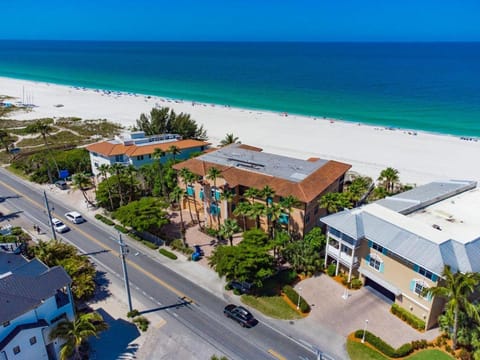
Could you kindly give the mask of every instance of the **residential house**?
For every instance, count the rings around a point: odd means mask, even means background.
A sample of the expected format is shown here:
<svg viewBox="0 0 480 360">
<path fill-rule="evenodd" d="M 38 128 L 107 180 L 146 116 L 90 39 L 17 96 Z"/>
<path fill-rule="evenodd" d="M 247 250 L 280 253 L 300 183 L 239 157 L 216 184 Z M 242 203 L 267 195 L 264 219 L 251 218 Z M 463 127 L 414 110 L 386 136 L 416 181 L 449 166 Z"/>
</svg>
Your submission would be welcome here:
<svg viewBox="0 0 480 360">
<path fill-rule="evenodd" d="M 59 321 L 65 319 L 74 320 L 74 308 L 72 295 L 70 289 L 71 280 L 63 268 L 57 266 L 50 268 L 37 259 L 27 260 L 19 254 L 0 252 L 0 360 L 6 360 L 57 359 L 62 343 L 61 339 L 49 340 L 49 333 Z"/>
<path fill-rule="evenodd" d="M 324 209 L 319 208 L 318 201 L 325 193 L 342 191 L 345 173 L 350 169 L 350 165 L 335 161 L 313 158 L 304 160 L 262 152 L 262 149 L 243 144 L 233 144 L 174 165 L 177 171 L 186 168 L 196 175 L 198 181 L 184 184 L 182 178 L 179 179 L 181 186 L 185 187 L 187 195 L 181 207 L 193 209 L 200 213 L 207 226 L 217 228 L 223 223 L 225 219 L 234 217 L 233 212 L 240 201 L 252 201 L 243 196 L 250 187 L 260 190 L 268 185 L 275 193 L 272 198 L 264 199 L 258 198 L 253 201 L 279 203 L 287 196 L 294 196 L 299 203 L 290 210 L 284 208 L 277 221 L 287 227 L 293 232 L 302 235 L 318 225 L 319 218 L 325 214 Z M 248 228 L 255 226 L 255 219 L 237 217 L 241 226 Z M 208 170 L 213 167 L 217 168 L 220 172 L 218 179 L 208 179 Z M 261 216 L 260 226 L 266 231 L 270 220 L 265 216 Z M 231 195 L 229 200 L 226 195 L 228 191 Z"/>
<path fill-rule="evenodd" d="M 327 225 L 326 263 L 336 263 L 337 274 L 341 271 L 348 273 L 348 280 L 353 276 L 360 276 L 365 284 L 378 291 L 386 297 L 425 321 L 427 330 L 435 325 L 444 305 L 443 299 L 424 295 L 423 289 L 435 286 L 442 282 L 441 276 L 445 265 L 450 266 L 453 272 L 480 272 L 480 223 L 477 218 L 480 211 L 480 190 L 474 181 L 452 181 L 428 183 L 403 193 L 383 199 L 359 208 L 344 211 L 324 217 L 320 220 Z"/>
<path fill-rule="evenodd" d="M 124 133 L 111 140 L 104 141 L 88 145 L 86 148 L 89 152 L 92 172 L 96 177 L 99 174 L 98 167 L 103 164 L 110 165 L 117 163 L 124 165 L 132 165 L 138 168 L 143 165 L 150 164 L 154 161 L 153 155 L 156 149 L 163 151 L 163 155 L 160 160 L 163 164 L 169 159 L 173 158 L 173 154 L 169 154 L 169 147 L 176 146 L 180 151 L 179 155 L 174 155 L 176 159 L 188 159 L 192 154 L 204 151 L 210 145 L 208 142 L 190 139 L 182 139 L 181 136 L 174 134 L 168 134 L 156 135 L 147 137 L 143 131 Z"/>
</svg>

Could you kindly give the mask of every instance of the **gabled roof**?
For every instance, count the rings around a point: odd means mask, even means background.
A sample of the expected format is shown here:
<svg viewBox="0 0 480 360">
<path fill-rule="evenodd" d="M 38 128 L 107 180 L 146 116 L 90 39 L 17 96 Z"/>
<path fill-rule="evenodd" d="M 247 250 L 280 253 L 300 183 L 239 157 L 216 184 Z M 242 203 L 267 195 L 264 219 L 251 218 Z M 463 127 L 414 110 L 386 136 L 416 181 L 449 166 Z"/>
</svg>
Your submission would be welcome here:
<svg viewBox="0 0 480 360">
<path fill-rule="evenodd" d="M 183 140 L 173 141 L 144 145 L 126 145 L 118 143 L 113 143 L 109 141 L 104 141 L 88 145 L 86 149 L 91 152 L 95 152 L 104 156 L 127 155 L 131 157 L 136 156 L 152 154 L 157 149 L 159 149 L 166 152 L 173 145 L 177 147 L 181 150 L 204 146 L 208 146 L 210 143 L 203 141 L 191 139 L 187 139 Z"/>
<path fill-rule="evenodd" d="M 0 323 L 12 320 L 21 315 L 41 305 L 43 301 L 55 295 L 57 290 L 62 288 L 70 284 L 71 280 L 63 268 L 57 266 L 50 268 L 47 267 L 37 259 L 34 259 L 29 262 L 20 266 L 18 269 L 10 269 L 9 273 L 4 273 L 0 280 Z"/>
<path fill-rule="evenodd" d="M 287 162 L 291 162 L 298 167 L 292 168 L 289 173 L 291 180 L 284 177 L 277 176 L 270 174 L 265 171 L 263 173 L 254 168 L 255 166 L 262 167 L 268 166 L 251 162 L 247 164 L 253 164 L 252 168 L 241 167 L 237 162 L 243 161 L 234 159 L 228 157 L 232 152 L 228 153 L 222 158 L 213 152 L 174 165 L 174 169 L 179 170 L 183 168 L 187 168 L 193 173 L 200 176 L 206 176 L 211 167 L 217 168 L 221 173 L 220 177 L 224 178 L 230 187 L 234 187 L 241 185 L 250 188 L 262 189 L 264 186 L 268 185 L 275 191 L 276 195 L 284 197 L 291 195 L 295 197 L 301 202 L 308 203 L 312 201 L 321 194 L 333 183 L 341 177 L 350 169 L 351 165 L 335 161 L 318 160 L 318 164 L 301 160 L 270 154 L 261 155 L 267 158 L 271 157 L 275 164 L 268 163 L 274 174 L 282 172 L 276 168 L 275 163 L 279 165 L 282 161 Z M 257 150 L 250 150 L 243 144 L 230 145 L 231 149 L 242 149 L 244 158 L 248 156 L 249 152 L 257 153 Z M 309 173 L 299 175 L 294 169 L 300 169 L 299 163 L 304 166 L 303 170 L 308 170 Z M 218 152 L 225 151 L 226 147 L 218 150 Z"/>
<path fill-rule="evenodd" d="M 0 350 L 2 350 L 22 331 L 37 328 L 41 328 L 48 327 L 48 323 L 43 319 L 33 323 L 22 324 L 16 327 L 1 341 L 0 342 Z"/>
</svg>

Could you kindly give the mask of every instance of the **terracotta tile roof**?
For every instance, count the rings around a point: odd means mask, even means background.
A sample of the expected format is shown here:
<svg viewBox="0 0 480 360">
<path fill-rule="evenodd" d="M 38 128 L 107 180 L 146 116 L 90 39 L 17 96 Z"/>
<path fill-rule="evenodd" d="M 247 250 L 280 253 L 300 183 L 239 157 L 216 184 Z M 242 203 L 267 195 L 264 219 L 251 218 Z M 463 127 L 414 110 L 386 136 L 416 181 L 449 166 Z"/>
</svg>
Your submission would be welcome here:
<svg viewBox="0 0 480 360">
<path fill-rule="evenodd" d="M 328 161 L 327 163 L 300 182 L 295 182 L 231 166 L 227 166 L 219 165 L 194 158 L 174 165 L 174 169 L 179 170 L 183 168 L 187 168 L 195 174 L 202 176 L 206 175 L 209 168 L 214 167 L 218 168 L 222 173 L 221 177 L 225 179 L 229 186 L 234 187 L 240 185 L 250 188 L 262 189 L 266 184 L 274 189 L 276 194 L 283 197 L 291 195 L 303 202 L 308 203 L 312 201 L 321 194 L 333 183 L 347 172 L 351 167 L 351 165 L 335 161 Z"/>
<path fill-rule="evenodd" d="M 166 152 L 173 144 L 180 149 L 180 150 L 204 146 L 208 146 L 210 143 L 202 141 L 190 139 L 182 140 L 141 146 L 133 145 L 126 146 L 122 144 L 113 144 L 107 141 L 92 144 L 87 146 L 86 149 L 91 152 L 95 152 L 107 156 L 112 156 L 124 154 L 130 156 L 137 156 L 151 154 L 157 149 L 160 149 Z"/>
<path fill-rule="evenodd" d="M 263 150 L 264 149 L 260 148 L 245 144 L 241 144 L 237 147 L 247 150 L 260 152 L 263 151 Z"/>
<path fill-rule="evenodd" d="M 315 162 L 321 159 L 316 157 L 315 157 L 311 157 L 309 158 L 305 161 L 311 162 Z"/>
</svg>

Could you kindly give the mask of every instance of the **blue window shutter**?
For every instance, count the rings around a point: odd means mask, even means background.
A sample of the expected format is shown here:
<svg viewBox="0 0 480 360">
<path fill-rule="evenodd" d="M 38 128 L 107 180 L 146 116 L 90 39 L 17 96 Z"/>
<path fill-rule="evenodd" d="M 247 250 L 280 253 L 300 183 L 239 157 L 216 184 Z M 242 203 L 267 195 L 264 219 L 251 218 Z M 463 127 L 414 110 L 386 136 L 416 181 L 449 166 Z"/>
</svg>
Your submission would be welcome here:
<svg viewBox="0 0 480 360">
<path fill-rule="evenodd" d="M 419 271 L 419 266 L 416 264 L 414 264 L 413 270 L 418 273 Z"/>
<path fill-rule="evenodd" d="M 188 186 L 187 189 L 187 194 L 190 196 L 194 196 L 194 190 L 192 186 Z"/>
<path fill-rule="evenodd" d="M 203 200 L 204 200 L 204 193 L 203 189 L 202 189 L 199 194 L 200 199 Z"/>
<path fill-rule="evenodd" d="M 366 258 L 365 259 L 368 264 L 370 261 L 370 254 L 367 254 Z"/>
<path fill-rule="evenodd" d="M 410 285 L 410 289 L 413 293 L 415 290 L 416 280 L 411 280 Z"/>
<path fill-rule="evenodd" d="M 368 246 L 370 249 L 373 245 L 373 242 L 369 240 L 368 242 Z"/>
<path fill-rule="evenodd" d="M 433 274 L 432 275 L 431 281 L 432 280 L 434 282 L 436 282 L 438 279 L 437 275 Z"/>
<path fill-rule="evenodd" d="M 388 250 L 385 248 L 382 249 L 382 254 L 387 255 L 388 254 Z"/>
<path fill-rule="evenodd" d="M 221 196 L 220 192 L 217 190 L 215 192 L 215 198 L 216 200 L 220 200 Z"/>
<path fill-rule="evenodd" d="M 384 264 L 382 261 L 380 264 L 379 271 L 380 273 L 384 273 Z"/>
</svg>

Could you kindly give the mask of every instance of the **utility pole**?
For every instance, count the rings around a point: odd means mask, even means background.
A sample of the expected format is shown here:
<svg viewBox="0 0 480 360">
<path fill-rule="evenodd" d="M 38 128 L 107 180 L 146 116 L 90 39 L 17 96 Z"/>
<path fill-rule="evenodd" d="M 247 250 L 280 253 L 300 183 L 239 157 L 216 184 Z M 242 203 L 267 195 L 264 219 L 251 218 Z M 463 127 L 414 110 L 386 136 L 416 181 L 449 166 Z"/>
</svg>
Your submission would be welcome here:
<svg viewBox="0 0 480 360">
<path fill-rule="evenodd" d="M 121 234 L 119 232 L 119 238 L 118 243 L 120 247 L 120 253 L 122 264 L 124 276 L 124 280 L 127 297 L 128 302 L 129 312 L 133 311 L 132 310 L 132 306 L 130 290 L 128 276 L 126 262 L 125 258 L 129 251 L 128 247 L 123 241 Z"/>
<path fill-rule="evenodd" d="M 52 233 L 53 238 L 56 242 L 57 239 L 56 234 L 52 220 L 52 218 L 51 213 L 47 196 L 45 191 L 44 190 L 44 195 L 45 203 L 47 211 L 49 221 Z"/>
</svg>

